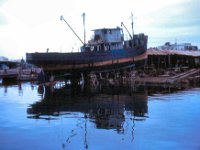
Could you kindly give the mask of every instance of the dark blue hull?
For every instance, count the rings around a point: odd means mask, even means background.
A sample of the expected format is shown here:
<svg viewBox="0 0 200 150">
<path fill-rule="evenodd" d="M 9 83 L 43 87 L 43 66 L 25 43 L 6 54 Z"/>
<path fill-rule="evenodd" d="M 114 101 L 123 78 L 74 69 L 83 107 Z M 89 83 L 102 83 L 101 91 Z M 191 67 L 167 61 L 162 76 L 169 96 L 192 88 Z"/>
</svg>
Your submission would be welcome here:
<svg viewBox="0 0 200 150">
<path fill-rule="evenodd" d="M 70 73 L 76 71 L 94 71 L 108 69 L 115 69 L 119 68 L 143 65 L 145 64 L 140 62 L 144 62 L 146 58 L 146 49 L 121 49 L 119 50 L 113 50 L 98 52 L 87 52 L 65 53 L 27 53 L 26 56 L 27 62 L 31 63 L 39 67 L 43 68 L 44 71 L 48 71 L 52 72 L 59 71 L 69 72 Z"/>
</svg>

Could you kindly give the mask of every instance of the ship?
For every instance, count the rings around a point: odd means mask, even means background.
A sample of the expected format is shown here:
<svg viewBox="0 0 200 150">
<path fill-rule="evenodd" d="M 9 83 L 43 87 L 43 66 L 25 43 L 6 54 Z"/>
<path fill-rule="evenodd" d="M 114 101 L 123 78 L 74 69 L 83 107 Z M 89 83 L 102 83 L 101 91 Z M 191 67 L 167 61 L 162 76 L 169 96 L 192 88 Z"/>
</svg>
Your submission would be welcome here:
<svg viewBox="0 0 200 150">
<path fill-rule="evenodd" d="M 118 70 L 122 68 L 133 68 L 140 67 L 144 65 L 147 58 L 146 50 L 147 52 L 147 46 L 148 36 L 143 33 L 137 34 L 130 34 L 123 22 L 121 22 L 121 27 L 109 28 L 103 28 L 91 30 L 95 33 L 90 40 L 86 44 L 85 39 L 85 31 L 84 34 L 84 43 L 81 39 L 75 32 L 62 15 L 60 19 L 65 21 L 65 22 L 78 38 L 81 42 L 83 46 L 82 45 L 79 52 L 68 52 L 64 53 L 60 52 L 44 52 L 26 53 L 26 61 L 37 66 L 43 68 L 44 72 L 53 73 L 64 72 L 62 73 L 86 72 L 90 72 L 110 70 Z M 129 38 L 125 39 L 123 28 L 124 27 L 129 35 Z M 132 26 L 133 28 L 133 21 Z"/>
</svg>

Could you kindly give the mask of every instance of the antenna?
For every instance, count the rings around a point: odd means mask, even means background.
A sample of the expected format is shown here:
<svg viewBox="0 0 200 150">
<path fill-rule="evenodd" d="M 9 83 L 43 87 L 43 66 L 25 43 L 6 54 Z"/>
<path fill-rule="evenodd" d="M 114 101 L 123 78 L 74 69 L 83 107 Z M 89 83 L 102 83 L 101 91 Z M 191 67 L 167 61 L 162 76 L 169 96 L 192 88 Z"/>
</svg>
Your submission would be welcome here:
<svg viewBox="0 0 200 150">
<path fill-rule="evenodd" d="M 76 33 L 73 29 L 64 18 L 61 14 L 60 18 L 61 22 L 63 19 L 64 21 L 72 31 L 80 41 L 83 45 L 84 43 L 81 39 Z"/>
<path fill-rule="evenodd" d="M 84 46 L 86 43 L 86 34 L 85 21 L 85 13 L 82 14 L 83 19 L 83 23 L 84 31 Z"/>
<path fill-rule="evenodd" d="M 134 38 L 134 34 L 133 23 L 134 25 L 133 20 L 133 13 L 131 11 L 131 16 L 132 24 L 131 22 L 132 28 L 132 35 Z"/>
</svg>

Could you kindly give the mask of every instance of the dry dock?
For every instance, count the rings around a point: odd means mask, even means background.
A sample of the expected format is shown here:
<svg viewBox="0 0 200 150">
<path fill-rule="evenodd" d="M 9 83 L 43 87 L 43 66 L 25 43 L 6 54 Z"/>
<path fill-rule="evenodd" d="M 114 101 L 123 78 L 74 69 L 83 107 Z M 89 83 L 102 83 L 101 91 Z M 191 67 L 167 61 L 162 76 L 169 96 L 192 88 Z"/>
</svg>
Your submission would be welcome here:
<svg viewBox="0 0 200 150">
<path fill-rule="evenodd" d="M 136 71 L 129 71 L 129 73 L 124 74 L 119 77 L 116 77 L 116 73 L 115 71 L 115 76 L 111 78 L 105 78 L 104 77 L 103 82 L 108 81 L 109 84 L 113 86 L 120 86 L 126 84 L 130 84 L 134 83 L 136 85 L 163 85 L 174 86 L 182 84 L 182 85 L 195 84 L 200 84 L 200 50 L 192 51 L 194 50 L 183 51 L 185 50 L 160 50 L 155 48 L 151 48 L 147 50 L 147 52 L 148 58 L 144 67 Z"/>
<path fill-rule="evenodd" d="M 171 87 L 200 84 L 200 51 L 173 51 L 167 50 L 149 49 L 147 52 L 148 58 L 145 65 L 141 68 L 136 70 L 128 68 L 122 70 L 104 71 L 96 73 L 92 72 L 86 74 L 81 77 L 82 79 L 73 77 L 70 79 L 71 83 L 80 84 L 80 80 L 84 80 L 86 85 L 91 85 L 91 87 L 96 87 L 100 85 L 111 86 L 117 86 L 115 87 L 124 86 L 150 85 L 153 86 L 169 86 Z M 56 83 L 50 80 L 53 84 Z M 59 78 L 55 76 L 54 79 Z M 51 83 L 47 85 L 52 85 Z"/>
<path fill-rule="evenodd" d="M 136 77 L 135 80 L 136 83 L 140 84 L 144 83 L 142 84 L 170 84 L 185 83 L 194 82 L 194 81 L 198 82 L 200 78 L 200 69 L 190 69 L 190 70 L 180 73 L 179 73 L 175 75 L 167 75 L 167 74 L 156 76 L 152 76 L 154 77 L 146 75 L 144 78 L 144 76 L 142 77 Z"/>
</svg>

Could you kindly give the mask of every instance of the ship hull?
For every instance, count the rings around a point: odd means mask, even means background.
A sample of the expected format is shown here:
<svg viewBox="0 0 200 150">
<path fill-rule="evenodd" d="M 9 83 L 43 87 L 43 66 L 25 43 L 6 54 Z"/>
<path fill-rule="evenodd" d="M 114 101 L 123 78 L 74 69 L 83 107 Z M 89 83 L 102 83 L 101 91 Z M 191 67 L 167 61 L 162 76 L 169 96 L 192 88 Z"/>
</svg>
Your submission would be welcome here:
<svg viewBox="0 0 200 150">
<path fill-rule="evenodd" d="M 62 72 L 69 73 L 76 72 L 93 71 L 114 70 L 121 69 L 119 68 L 134 67 L 139 67 L 143 65 L 144 65 L 144 61 L 147 57 L 145 49 L 120 49 L 118 50 L 112 50 L 100 52 L 86 52 L 64 53 L 27 53 L 26 56 L 27 62 L 35 65 L 42 68 L 46 72 Z"/>
</svg>

